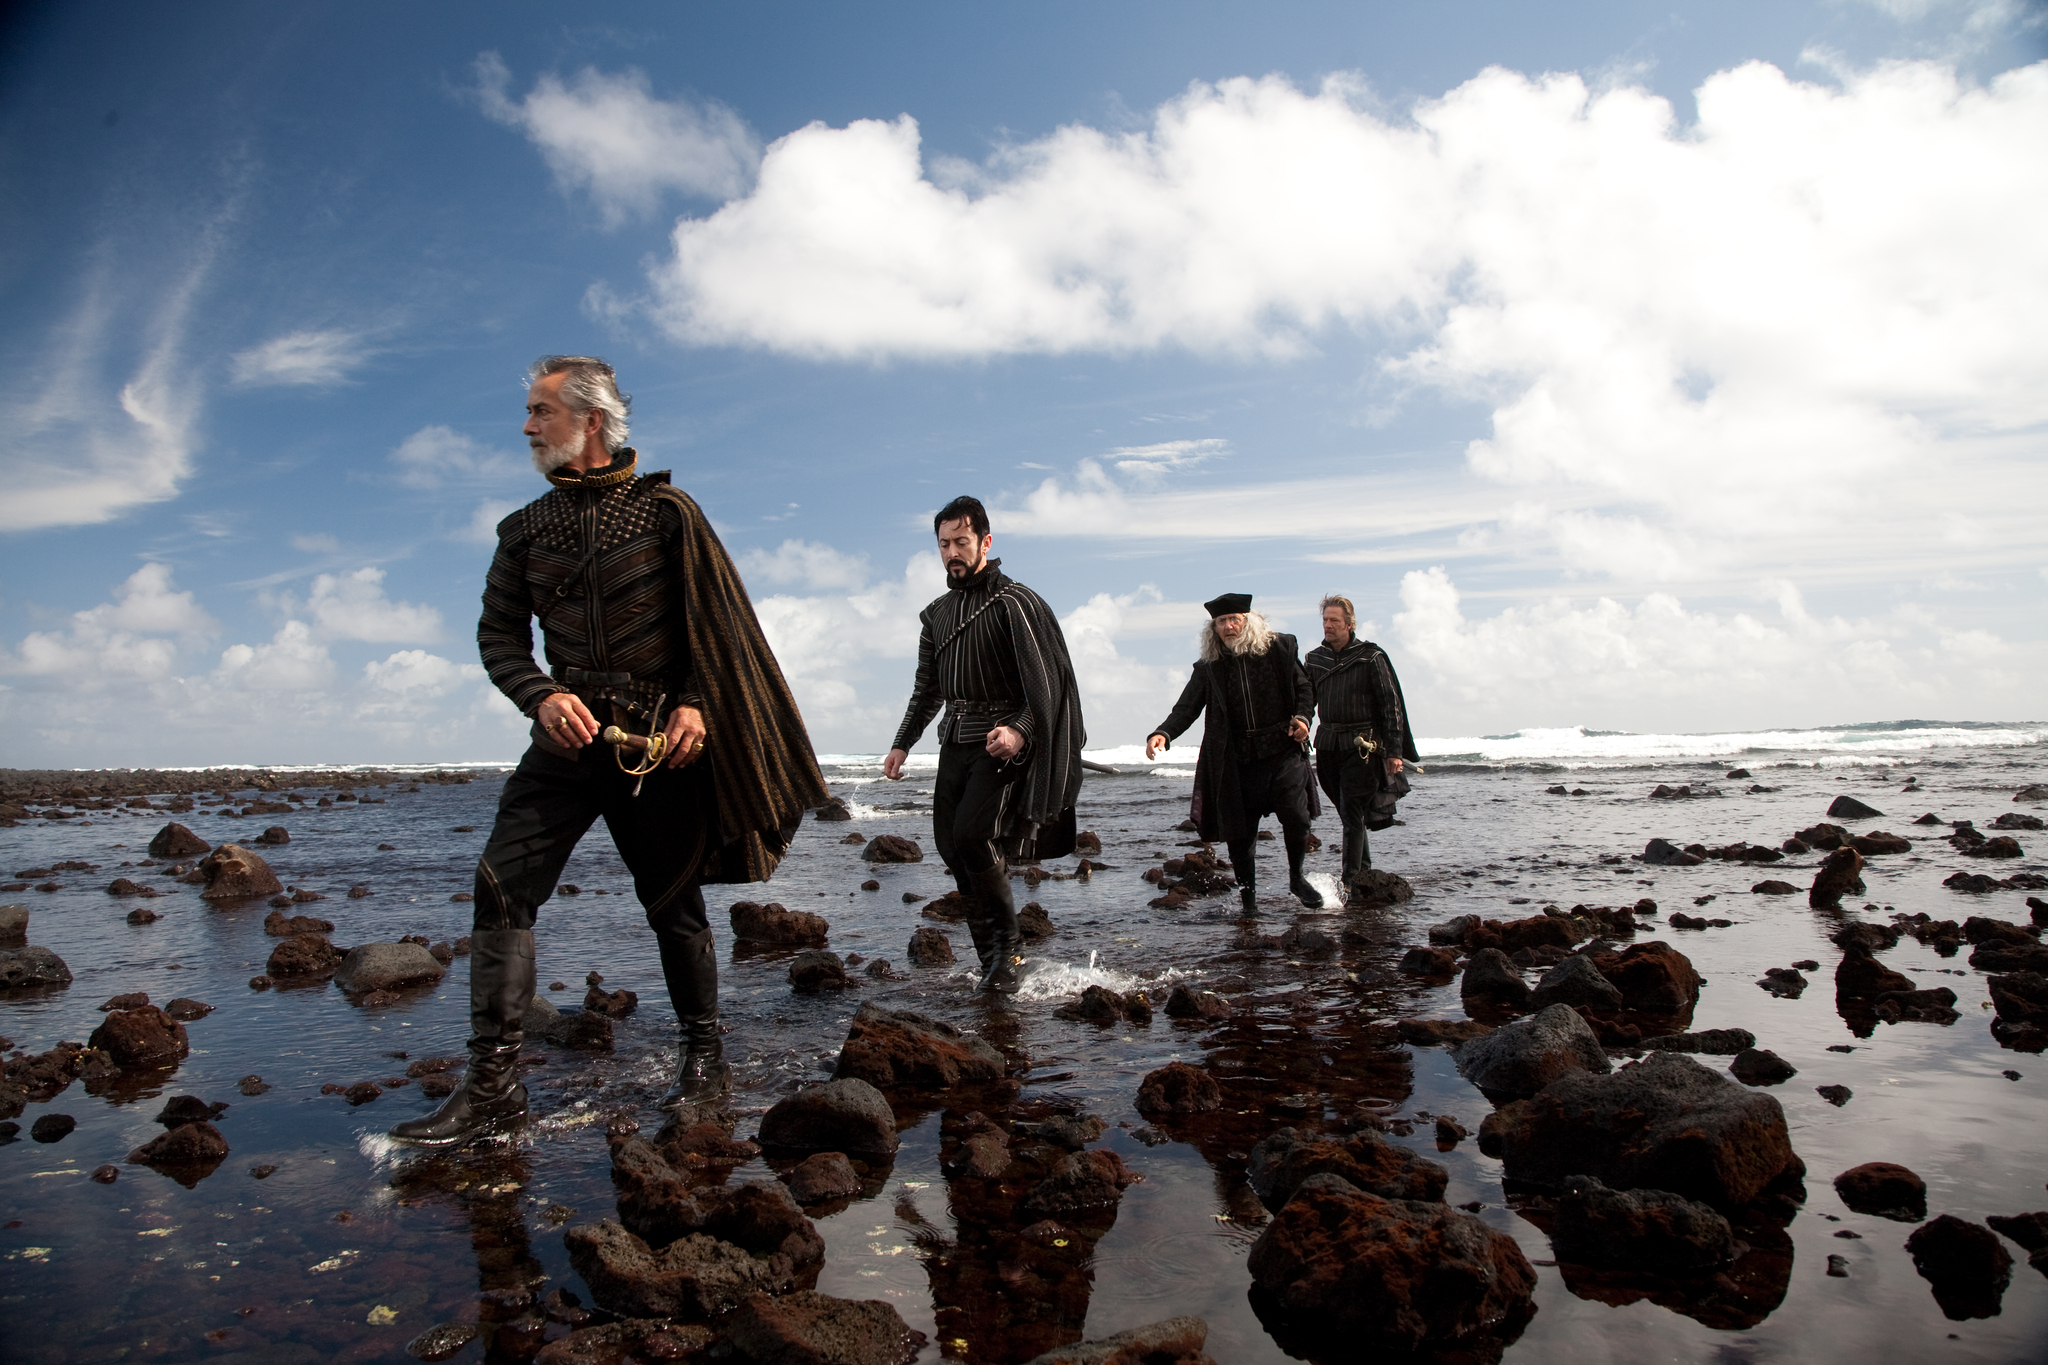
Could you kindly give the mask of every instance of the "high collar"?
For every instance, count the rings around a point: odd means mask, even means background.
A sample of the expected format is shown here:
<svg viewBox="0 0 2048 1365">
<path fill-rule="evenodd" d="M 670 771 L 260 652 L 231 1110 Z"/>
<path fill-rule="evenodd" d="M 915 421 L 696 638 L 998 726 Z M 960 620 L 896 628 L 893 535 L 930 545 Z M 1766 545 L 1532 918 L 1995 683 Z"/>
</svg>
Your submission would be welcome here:
<svg viewBox="0 0 2048 1365">
<path fill-rule="evenodd" d="M 551 471 L 545 476 L 554 487 L 568 490 L 606 489 L 635 478 L 637 454 L 634 448 L 626 447 L 615 453 L 607 465 L 586 471 L 566 470 Z"/>
<path fill-rule="evenodd" d="M 950 591 L 968 591 L 980 588 L 990 583 L 1000 576 L 999 571 L 1001 562 L 999 558 L 988 559 L 981 570 L 956 580 L 948 573 L 947 586 Z"/>
</svg>

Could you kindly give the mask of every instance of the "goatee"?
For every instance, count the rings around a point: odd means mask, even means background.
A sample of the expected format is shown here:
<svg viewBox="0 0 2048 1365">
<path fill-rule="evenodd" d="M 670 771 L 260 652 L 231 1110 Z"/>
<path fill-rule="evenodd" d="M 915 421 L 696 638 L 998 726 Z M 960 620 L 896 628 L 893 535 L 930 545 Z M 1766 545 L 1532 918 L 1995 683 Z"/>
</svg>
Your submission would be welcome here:
<svg viewBox="0 0 2048 1365">
<path fill-rule="evenodd" d="M 564 445 L 541 444 L 532 447 L 531 461 L 538 472 L 545 476 L 570 463 L 581 453 L 580 449 Z"/>
</svg>

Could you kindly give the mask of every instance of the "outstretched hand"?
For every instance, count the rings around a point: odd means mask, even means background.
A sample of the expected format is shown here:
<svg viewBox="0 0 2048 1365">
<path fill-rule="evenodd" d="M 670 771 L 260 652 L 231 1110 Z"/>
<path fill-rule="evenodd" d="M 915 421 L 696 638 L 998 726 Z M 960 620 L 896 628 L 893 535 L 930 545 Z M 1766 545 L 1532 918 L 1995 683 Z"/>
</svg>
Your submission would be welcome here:
<svg viewBox="0 0 2048 1365">
<path fill-rule="evenodd" d="M 1148 760 L 1155 760 L 1162 749 L 1167 748 L 1168 741 L 1165 735 L 1156 732 L 1146 738 L 1145 755 Z"/>
</svg>

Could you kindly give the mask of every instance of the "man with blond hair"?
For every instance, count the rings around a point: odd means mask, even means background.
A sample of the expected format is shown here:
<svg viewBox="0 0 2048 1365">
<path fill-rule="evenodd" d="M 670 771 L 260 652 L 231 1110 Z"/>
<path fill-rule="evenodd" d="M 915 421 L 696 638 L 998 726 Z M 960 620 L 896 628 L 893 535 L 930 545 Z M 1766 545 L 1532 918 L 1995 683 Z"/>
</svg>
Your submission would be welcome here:
<svg viewBox="0 0 2048 1365">
<path fill-rule="evenodd" d="M 1356 611 L 1350 599 L 1332 594 L 1321 601 L 1323 643 L 1310 652 L 1304 664 L 1314 688 L 1319 722 L 1315 740 L 1317 777 L 1338 814 L 1343 832 L 1343 883 L 1348 894 L 1358 876 L 1372 868 L 1367 830 L 1388 828 L 1393 822 L 1395 801 L 1408 790 L 1403 767 L 1418 760 L 1399 682 L 1383 648 L 1356 636 Z"/>
</svg>

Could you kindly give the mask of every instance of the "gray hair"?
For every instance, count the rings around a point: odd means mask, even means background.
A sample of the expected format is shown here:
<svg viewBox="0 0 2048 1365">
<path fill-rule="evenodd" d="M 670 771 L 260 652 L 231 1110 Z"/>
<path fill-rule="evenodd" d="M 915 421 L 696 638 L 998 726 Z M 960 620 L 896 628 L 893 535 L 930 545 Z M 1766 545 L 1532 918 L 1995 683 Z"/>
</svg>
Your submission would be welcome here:
<svg viewBox="0 0 2048 1365">
<path fill-rule="evenodd" d="M 529 387 L 545 376 L 560 373 L 567 373 L 558 391 L 563 401 L 577 412 L 596 410 L 603 414 L 601 438 L 608 453 L 615 454 L 624 447 L 629 436 L 630 396 L 619 392 L 614 368 L 602 359 L 584 356 L 544 355 L 529 367 L 526 378 Z"/>
<path fill-rule="evenodd" d="M 1201 661 L 1214 663 L 1226 655 L 1263 655 L 1273 643 L 1274 633 L 1263 615 L 1255 611 L 1247 611 L 1244 615 L 1244 625 L 1235 642 L 1225 643 L 1216 630 L 1213 619 L 1203 627 L 1199 639 L 1199 653 Z"/>
</svg>

